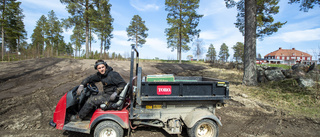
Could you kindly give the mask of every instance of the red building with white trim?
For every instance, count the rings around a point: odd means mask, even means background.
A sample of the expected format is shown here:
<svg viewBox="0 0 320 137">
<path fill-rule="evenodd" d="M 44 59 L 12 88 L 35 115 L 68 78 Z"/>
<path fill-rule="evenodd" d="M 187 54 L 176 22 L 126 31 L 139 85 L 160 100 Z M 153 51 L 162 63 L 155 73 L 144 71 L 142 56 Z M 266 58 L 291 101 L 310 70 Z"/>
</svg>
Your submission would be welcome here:
<svg viewBox="0 0 320 137">
<path fill-rule="evenodd" d="M 296 48 L 288 49 L 283 49 L 280 47 L 279 49 L 268 54 L 264 56 L 264 59 L 266 59 L 268 63 L 275 64 L 286 64 L 290 65 L 300 63 L 307 64 L 311 64 L 312 62 L 312 57 L 310 54 L 294 49 Z"/>
</svg>

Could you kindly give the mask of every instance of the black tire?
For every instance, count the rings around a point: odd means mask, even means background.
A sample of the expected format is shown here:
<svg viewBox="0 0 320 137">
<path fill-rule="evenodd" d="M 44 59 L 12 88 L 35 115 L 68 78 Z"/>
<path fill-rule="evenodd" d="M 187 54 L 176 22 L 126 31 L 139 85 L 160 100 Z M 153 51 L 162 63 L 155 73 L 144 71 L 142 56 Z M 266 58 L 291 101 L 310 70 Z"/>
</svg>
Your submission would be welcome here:
<svg viewBox="0 0 320 137">
<path fill-rule="evenodd" d="M 110 121 L 104 121 L 100 123 L 99 123 L 95 129 L 94 132 L 94 137 L 123 137 L 124 133 L 124 131 L 122 127 L 118 124 L 116 122 Z"/>
<path fill-rule="evenodd" d="M 218 132 L 219 130 L 217 125 L 216 122 L 213 121 L 209 119 L 204 119 L 200 120 L 196 123 L 195 124 L 192 128 L 188 128 L 187 131 L 189 136 L 192 137 L 218 137 Z"/>
</svg>

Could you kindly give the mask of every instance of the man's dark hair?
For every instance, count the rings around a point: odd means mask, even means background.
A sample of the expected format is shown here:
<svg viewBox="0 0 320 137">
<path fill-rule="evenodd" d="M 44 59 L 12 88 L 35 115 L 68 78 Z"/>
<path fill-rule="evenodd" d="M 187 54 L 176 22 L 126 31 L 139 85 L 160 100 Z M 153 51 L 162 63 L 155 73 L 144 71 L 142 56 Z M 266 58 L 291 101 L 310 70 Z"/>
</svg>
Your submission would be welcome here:
<svg viewBox="0 0 320 137">
<path fill-rule="evenodd" d="M 96 61 L 94 67 L 96 70 L 97 68 L 97 66 L 101 64 L 103 64 L 107 67 L 108 66 L 106 62 L 104 60 L 100 59 Z"/>
</svg>

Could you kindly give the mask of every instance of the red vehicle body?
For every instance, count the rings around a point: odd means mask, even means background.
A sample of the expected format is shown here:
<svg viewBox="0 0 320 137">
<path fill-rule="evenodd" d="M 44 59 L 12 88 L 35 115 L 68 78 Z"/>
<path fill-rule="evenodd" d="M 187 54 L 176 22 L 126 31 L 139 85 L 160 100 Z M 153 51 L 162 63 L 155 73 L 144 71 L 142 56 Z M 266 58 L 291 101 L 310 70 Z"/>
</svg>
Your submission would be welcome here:
<svg viewBox="0 0 320 137">
<path fill-rule="evenodd" d="M 122 128 L 128 129 L 129 127 L 129 112 L 127 108 L 129 107 L 129 103 L 127 101 L 126 104 L 122 109 L 123 110 L 111 110 L 105 111 L 99 108 L 100 109 L 95 110 L 91 117 L 89 124 L 85 127 L 88 127 L 80 130 L 84 132 L 85 133 L 89 133 L 93 126 L 94 127 L 101 121 L 106 120 L 110 120 L 115 121 L 119 124 L 120 124 Z M 50 125 L 60 130 L 64 130 L 79 131 L 79 129 L 75 129 L 75 128 L 81 128 L 81 126 L 75 127 L 74 128 L 73 126 L 74 130 L 68 126 L 65 127 L 66 121 L 66 113 L 67 107 L 66 109 L 67 101 L 67 92 L 59 101 L 56 107 L 55 111 L 53 115 L 53 119 L 50 123 Z"/>
</svg>

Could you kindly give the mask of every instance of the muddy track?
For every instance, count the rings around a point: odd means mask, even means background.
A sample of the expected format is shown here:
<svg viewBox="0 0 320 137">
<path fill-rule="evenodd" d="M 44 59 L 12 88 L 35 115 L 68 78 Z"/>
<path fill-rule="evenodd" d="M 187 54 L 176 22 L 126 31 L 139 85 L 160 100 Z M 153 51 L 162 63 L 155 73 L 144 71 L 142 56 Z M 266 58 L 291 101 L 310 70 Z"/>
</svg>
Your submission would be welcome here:
<svg viewBox="0 0 320 137">
<path fill-rule="evenodd" d="M 88 137 L 93 135 L 57 130 L 49 126 L 48 123 L 52 118 L 55 107 L 60 98 L 67 92 L 77 85 L 86 77 L 96 72 L 93 68 L 93 64 L 96 60 L 81 60 L 67 59 L 46 58 L 5 63 L 0 63 L 0 125 L 0 136 L 19 136 L 23 137 L 28 136 L 36 137 L 51 136 L 64 136 L 74 137 L 83 136 Z M 243 137 L 271 137 L 275 136 L 294 137 L 306 136 L 311 137 L 315 137 L 320 135 L 320 120 L 301 117 L 296 117 L 288 116 L 286 112 L 273 108 L 261 102 L 248 99 L 233 91 L 235 88 L 232 84 L 229 91 L 233 97 L 228 103 L 228 106 L 216 111 L 217 115 L 222 118 L 222 124 L 224 125 L 219 127 L 220 133 L 219 137 L 232 137 L 236 136 Z M 143 75 L 154 74 L 171 74 L 187 76 L 210 76 L 208 66 L 201 65 L 143 62 L 139 62 L 143 69 L 142 71 Z M 139 127 L 131 133 L 133 137 L 149 136 L 158 137 L 171 136 L 161 129 L 149 127 Z M 129 78 L 129 71 L 130 61 L 119 61 L 107 60 L 108 64 L 121 74 L 124 79 L 128 82 Z M 176 136 L 181 137 L 186 137 L 187 133 L 184 129 L 182 134 Z"/>
</svg>

